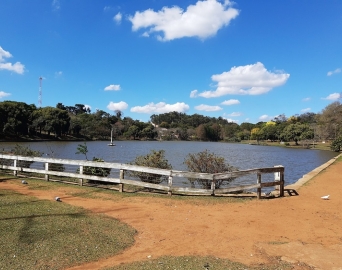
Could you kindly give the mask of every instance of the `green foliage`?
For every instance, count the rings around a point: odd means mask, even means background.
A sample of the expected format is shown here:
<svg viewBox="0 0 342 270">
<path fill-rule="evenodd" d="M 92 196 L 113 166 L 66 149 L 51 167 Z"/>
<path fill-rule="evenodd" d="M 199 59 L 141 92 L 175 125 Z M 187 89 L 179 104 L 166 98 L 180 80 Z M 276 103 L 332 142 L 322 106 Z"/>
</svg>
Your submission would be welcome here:
<svg viewBox="0 0 342 270">
<path fill-rule="evenodd" d="M 39 157 L 43 154 L 39 151 L 36 151 L 29 148 L 29 147 L 16 144 L 16 146 L 10 150 L 10 154 L 19 156 L 32 157 Z M 18 160 L 17 163 L 17 167 L 29 168 L 30 166 L 33 162 L 32 161 L 28 161 Z M 0 164 L 1 164 L 9 166 L 13 164 L 13 160 L 10 160 L 0 159 Z"/>
<path fill-rule="evenodd" d="M 83 173 L 87 175 L 94 175 L 103 177 L 107 177 L 110 174 L 111 170 L 110 168 L 95 167 L 91 167 L 85 166 L 83 170 Z M 95 162 L 104 162 L 104 160 L 100 158 L 94 157 L 93 157 L 92 161 Z M 91 182 L 90 180 L 89 182 Z"/>
<path fill-rule="evenodd" d="M 88 160 L 87 156 L 88 150 L 86 143 L 85 141 L 83 145 L 82 144 L 78 144 L 77 149 L 76 155 L 77 154 L 81 154 L 85 155 L 86 160 Z"/>
<path fill-rule="evenodd" d="M 187 158 L 184 160 L 184 164 L 188 167 L 188 170 L 192 172 L 207 173 L 214 173 L 231 172 L 237 169 L 225 163 L 225 159 L 214 154 L 209 152 L 210 151 L 206 150 L 195 154 L 188 154 Z M 209 189 L 211 188 L 211 180 L 203 179 L 198 179 L 200 178 L 194 179 L 189 179 L 192 185 L 199 184 L 202 188 Z M 235 179 L 233 178 L 229 178 L 216 181 L 216 187 L 218 188 L 222 185 L 226 184 Z"/>
<path fill-rule="evenodd" d="M 154 151 L 156 150 L 150 150 L 152 151 L 148 154 L 143 156 L 140 156 L 136 157 L 134 161 L 129 164 L 147 167 L 150 167 L 162 169 L 172 169 L 172 168 L 171 164 L 169 164 L 167 159 L 165 159 L 164 150 Z M 168 179 L 168 177 L 164 175 L 149 173 L 133 171 L 129 174 L 135 177 L 138 177 L 141 181 L 150 183 L 159 184 Z"/>
<path fill-rule="evenodd" d="M 94 167 L 89 166 L 85 166 L 83 169 L 83 173 L 87 175 L 93 175 L 97 176 L 106 177 L 110 174 L 111 170 L 110 168 Z M 88 149 L 85 141 L 84 144 L 80 144 L 77 146 L 77 150 L 76 154 L 81 154 L 85 155 L 86 159 L 87 161 L 88 159 L 87 157 Z M 104 162 L 104 160 L 100 158 L 94 157 L 93 157 L 92 161 L 95 162 Z M 76 171 L 79 172 L 79 169 Z M 91 180 L 88 182 L 92 182 Z M 96 182 L 98 181 L 93 181 Z"/>
<path fill-rule="evenodd" d="M 332 151 L 339 152 L 342 148 L 342 135 L 341 135 L 332 142 L 330 147 Z"/>
</svg>

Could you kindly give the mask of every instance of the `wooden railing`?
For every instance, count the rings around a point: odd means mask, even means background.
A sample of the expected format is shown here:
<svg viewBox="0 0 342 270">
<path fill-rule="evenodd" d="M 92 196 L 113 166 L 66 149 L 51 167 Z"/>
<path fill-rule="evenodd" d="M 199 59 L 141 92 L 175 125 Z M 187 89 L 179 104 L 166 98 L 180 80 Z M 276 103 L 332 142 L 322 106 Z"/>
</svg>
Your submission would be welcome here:
<svg viewBox="0 0 342 270">
<path fill-rule="evenodd" d="M 51 176 L 64 177 L 78 179 L 78 185 L 84 185 L 84 179 L 115 184 L 119 184 L 119 191 L 123 192 L 125 184 L 157 190 L 166 192 L 170 195 L 175 194 L 190 194 L 213 195 L 221 195 L 244 190 L 257 189 L 257 197 L 261 198 L 261 192 L 262 188 L 275 186 L 279 193 L 280 197 L 284 196 L 284 166 L 279 166 L 271 167 L 220 173 L 201 173 L 145 167 L 127 164 L 76 160 L 35 157 L 26 157 L 0 154 L 0 169 L 5 170 L 12 170 L 16 177 L 21 172 L 36 173 L 44 176 L 45 180 L 49 181 Z M 168 176 L 168 181 L 166 185 L 149 183 L 134 179 L 129 179 L 125 178 L 126 171 L 142 172 Z M 242 185 L 225 188 L 216 188 L 216 182 L 223 179 L 236 178 L 252 174 L 256 174 L 256 183 L 247 185 Z M 194 179 L 210 180 L 212 188 L 208 189 L 175 186 L 172 179 L 176 177 Z M 110 176 L 106 177 L 84 174 L 84 167 L 108 168 L 117 170 L 118 177 L 114 177 Z M 51 170 L 52 164 L 58 164 L 74 166 L 77 168 L 74 172 L 56 171 Z M 274 173 L 274 181 L 270 182 L 262 182 L 262 174 L 269 174 Z M 24 162 L 28 162 L 29 166 L 17 166 Z M 35 168 L 31 168 L 31 164 L 36 164 Z M 36 165 L 40 163 L 41 169 Z"/>
</svg>

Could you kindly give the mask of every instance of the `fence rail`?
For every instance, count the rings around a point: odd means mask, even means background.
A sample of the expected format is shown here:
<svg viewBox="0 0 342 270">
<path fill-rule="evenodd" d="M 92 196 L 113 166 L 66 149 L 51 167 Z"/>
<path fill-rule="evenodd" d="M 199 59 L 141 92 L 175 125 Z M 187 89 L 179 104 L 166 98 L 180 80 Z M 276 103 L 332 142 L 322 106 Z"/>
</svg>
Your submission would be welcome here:
<svg viewBox="0 0 342 270">
<path fill-rule="evenodd" d="M 257 189 L 257 197 L 261 199 L 261 192 L 262 188 L 275 186 L 279 191 L 279 196 L 284 196 L 284 167 L 279 165 L 274 167 L 253 169 L 220 173 L 199 173 L 186 171 L 170 170 L 146 167 L 119 163 L 99 162 L 76 160 L 35 157 L 28 157 L 0 154 L 0 169 L 5 170 L 12 170 L 14 175 L 18 177 L 18 173 L 23 172 L 34 173 L 44 175 L 45 180 L 49 181 L 51 176 L 65 177 L 76 179 L 79 185 L 84 185 L 84 180 L 99 181 L 104 183 L 119 184 L 119 191 L 124 191 L 124 185 L 129 185 L 167 192 L 169 195 L 176 194 L 190 194 L 213 195 L 221 195 L 244 190 Z M 168 177 L 167 185 L 149 183 L 134 179 L 129 179 L 125 178 L 125 173 L 130 172 L 150 173 Z M 240 177 L 253 174 L 256 174 L 256 183 L 247 185 L 239 185 L 226 188 L 216 188 L 216 182 L 220 180 Z M 209 180 L 212 188 L 208 189 L 175 186 L 172 179 L 178 177 L 192 179 Z M 89 174 L 84 174 L 84 169 L 89 167 L 107 169 L 113 169 L 118 170 L 118 177 L 106 177 Z M 68 172 L 53 170 L 53 164 L 62 166 L 69 165 L 78 169 L 73 172 Z M 268 174 L 273 172 L 275 181 L 269 182 L 262 182 L 262 174 Z M 33 163 L 37 164 L 41 163 L 44 166 L 33 168 L 29 168 Z"/>
</svg>

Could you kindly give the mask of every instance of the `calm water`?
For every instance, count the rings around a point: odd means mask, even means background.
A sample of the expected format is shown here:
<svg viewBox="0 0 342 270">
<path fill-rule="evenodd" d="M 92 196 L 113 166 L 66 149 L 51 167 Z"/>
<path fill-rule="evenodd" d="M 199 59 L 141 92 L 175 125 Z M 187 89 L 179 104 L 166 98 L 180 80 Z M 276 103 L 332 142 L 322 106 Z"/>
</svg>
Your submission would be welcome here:
<svg viewBox="0 0 342 270">
<path fill-rule="evenodd" d="M 108 142 L 102 142 L 96 141 L 86 143 L 88 148 L 88 160 L 97 157 L 104 159 L 106 162 L 125 163 L 132 162 L 136 156 L 148 154 L 151 150 L 165 150 L 165 156 L 172 165 L 174 170 L 187 170 L 186 166 L 183 164 L 184 160 L 189 153 L 197 153 L 206 149 L 216 154 L 225 158 L 226 162 L 240 169 L 240 170 L 264 167 L 272 167 L 276 165 L 283 165 L 285 168 L 285 180 L 286 184 L 294 183 L 304 175 L 336 156 L 335 152 L 304 149 L 297 149 L 269 146 L 263 146 L 240 144 L 209 142 L 161 142 L 155 141 L 151 142 L 131 141 L 118 141 L 114 147 L 107 146 Z M 85 160 L 84 155 L 76 154 L 78 144 L 83 144 L 79 142 L 26 142 L 20 144 L 42 152 L 47 156 L 58 158 L 75 159 Z M 17 143 L 0 142 L 0 150 L 9 150 L 14 147 Z"/>
</svg>

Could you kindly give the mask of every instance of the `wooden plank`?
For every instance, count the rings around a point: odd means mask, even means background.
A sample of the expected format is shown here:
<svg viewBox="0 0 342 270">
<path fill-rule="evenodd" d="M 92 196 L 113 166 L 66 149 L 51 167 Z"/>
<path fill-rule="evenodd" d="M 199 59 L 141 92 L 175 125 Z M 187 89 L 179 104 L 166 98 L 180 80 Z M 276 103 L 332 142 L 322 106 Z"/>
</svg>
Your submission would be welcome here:
<svg viewBox="0 0 342 270">
<path fill-rule="evenodd" d="M 154 189 L 158 190 L 169 191 L 169 187 L 167 186 L 156 184 L 148 183 L 140 181 L 130 180 L 125 179 L 120 181 L 122 182 L 120 183 L 127 184 L 137 186 L 148 188 Z"/>
<path fill-rule="evenodd" d="M 221 194 L 228 193 L 236 191 L 241 191 L 251 189 L 259 188 L 260 186 L 260 184 L 255 184 L 251 185 L 244 185 L 238 186 L 227 188 L 223 188 L 217 189 L 215 190 L 215 194 Z"/>
<path fill-rule="evenodd" d="M 212 194 L 212 190 L 210 189 L 199 189 L 195 188 L 179 187 L 172 187 L 171 191 L 173 192 L 171 193 L 189 193 L 189 194 L 193 193 L 200 194 L 205 194 L 210 195 Z"/>
</svg>

